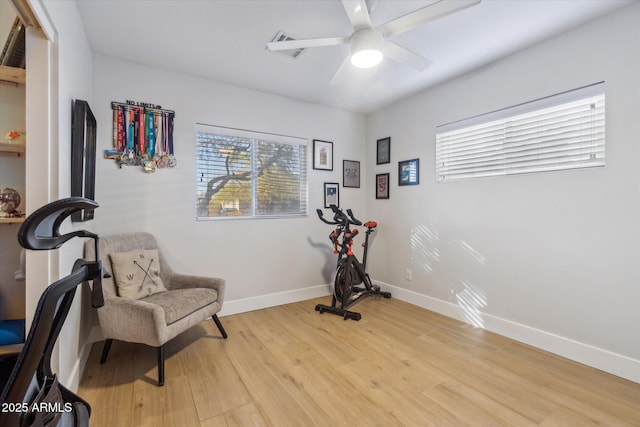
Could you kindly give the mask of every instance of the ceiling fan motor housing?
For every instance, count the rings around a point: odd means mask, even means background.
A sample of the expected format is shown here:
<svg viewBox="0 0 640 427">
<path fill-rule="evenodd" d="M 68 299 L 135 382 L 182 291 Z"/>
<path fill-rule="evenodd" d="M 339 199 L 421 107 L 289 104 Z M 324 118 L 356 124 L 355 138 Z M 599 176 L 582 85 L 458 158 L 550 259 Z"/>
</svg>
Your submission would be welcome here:
<svg viewBox="0 0 640 427">
<path fill-rule="evenodd" d="M 362 29 L 353 33 L 350 40 L 351 56 L 352 64 L 357 67 L 364 68 L 370 68 L 380 63 L 383 58 L 382 47 L 384 39 L 382 34 L 380 31 L 373 29 Z"/>
</svg>

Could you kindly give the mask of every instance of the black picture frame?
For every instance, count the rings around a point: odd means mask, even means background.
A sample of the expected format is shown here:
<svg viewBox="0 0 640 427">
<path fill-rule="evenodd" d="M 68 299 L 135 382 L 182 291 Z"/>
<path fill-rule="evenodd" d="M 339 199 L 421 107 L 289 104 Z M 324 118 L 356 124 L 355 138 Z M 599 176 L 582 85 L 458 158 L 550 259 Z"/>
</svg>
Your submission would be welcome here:
<svg viewBox="0 0 640 427">
<path fill-rule="evenodd" d="M 336 205 L 336 207 L 340 207 L 339 200 L 339 183 L 325 182 L 324 185 L 324 208 L 328 208 L 332 205 Z"/>
<path fill-rule="evenodd" d="M 72 104 L 71 145 L 71 197 L 77 196 L 86 198 L 91 200 L 95 200 L 96 136 L 97 125 L 95 117 L 87 101 L 81 100 L 74 100 Z M 94 209 L 85 209 L 72 213 L 71 218 L 72 222 L 82 222 L 94 219 Z"/>
<path fill-rule="evenodd" d="M 313 169 L 322 170 L 333 171 L 333 143 L 329 141 L 326 141 L 314 139 L 313 142 Z"/>
<path fill-rule="evenodd" d="M 377 140 L 376 159 L 376 163 L 377 165 L 390 163 L 390 144 L 391 140 L 390 136 L 385 138 L 379 139 Z"/>
<path fill-rule="evenodd" d="M 390 173 L 382 173 L 380 174 L 376 174 L 376 199 L 390 199 L 390 182 L 389 184 L 390 177 Z"/>
<path fill-rule="evenodd" d="M 419 159 L 418 158 L 414 159 L 401 161 L 398 164 L 398 186 L 419 185 Z"/>
<path fill-rule="evenodd" d="M 343 160 L 343 188 L 360 188 L 360 162 L 351 160 Z"/>
</svg>

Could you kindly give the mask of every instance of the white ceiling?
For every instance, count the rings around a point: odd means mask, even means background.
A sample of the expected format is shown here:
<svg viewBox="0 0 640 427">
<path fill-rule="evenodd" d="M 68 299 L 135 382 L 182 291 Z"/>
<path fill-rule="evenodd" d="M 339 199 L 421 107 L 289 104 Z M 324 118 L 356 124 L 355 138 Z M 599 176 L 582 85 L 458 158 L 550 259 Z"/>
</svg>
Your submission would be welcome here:
<svg viewBox="0 0 640 427">
<path fill-rule="evenodd" d="M 349 52 L 348 45 L 312 48 L 296 59 L 266 50 L 265 46 L 280 30 L 297 39 L 324 37 L 349 36 L 353 30 L 340 0 L 144 0 L 126 1 L 92 0 L 77 2 L 89 41 L 94 52 L 150 66 L 184 73 L 315 103 L 363 113 L 371 112 L 437 83 L 487 64 L 522 48 L 581 24 L 633 2 L 635 0 L 484 0 L 479 4 L 394 37 L 393 41 L 431 60 L 434 65 L 421 72 L 387 59 L 378 67 L 367 70 L 353 69 L 343 84 L 331 85 L 330 80 Z M 430 0 L 369 0 L 373 27 L 434 2 Z"/>
</svg>

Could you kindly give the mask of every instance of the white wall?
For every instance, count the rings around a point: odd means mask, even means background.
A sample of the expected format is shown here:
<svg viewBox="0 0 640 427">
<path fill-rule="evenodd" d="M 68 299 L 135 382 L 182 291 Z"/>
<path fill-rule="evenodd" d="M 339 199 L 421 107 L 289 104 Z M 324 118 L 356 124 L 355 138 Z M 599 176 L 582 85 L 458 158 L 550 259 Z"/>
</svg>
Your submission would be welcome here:
<svg viewBox="0 0 640 427">
<path fill-rule="evenodd" d="M 640 381 L 640 191 L 639 187 L 640 131 L 640 28 L 640 4 L 635 4 L 621 11 L 417 95 L 367 117 L 367 137 L 370 186 L 376 173 L 392 172 L 391 200 L 368 200 L 368 211 L 380 221 L 379 233 L 370 266 L 374 278 L 395 288 L 399 297 L 627 377 Z M 606 81 L 607 125 L 606 168 L 577 171 L 477 179 L 438 184 L 435 179 L 435 127 L 447 123 L 603 80 Z M 397 187 L 397 161 L 420 157 L 420 186 Z M 392 165 L 375 166 L 375 139 L 391 136 Z M 405 269 L 413 270 L 413 281 L 405 281 Z"/>
<path fill-rule="evenodd" d="M 320 222 L 314 210 L 323 206 L 323 182 L 339 182 L 342 188 L 342 159 L 365 160 L 364 116 L 180 74 L 150 68 L 98 55 L 94 64 L 94 101 L 92 105 L 98 124 L 98 152 L 112 148 L 112 101 L 124 102 L 130 100 L 155 104 L 176 111 L 174 137 L 178 167 L 159 170 L 151 174 L 144 173 L 141 167 L 117 167 L 113 160 L 98 159 L 96 199 L 102 205 L 96 212 L 95 231 L 101 234 L 141 231 L 154 233 L 174 270 L 187 273 L 223 277 L 227 283 L 223 315 L 327 293 L 333 261 L 328 238 L 330 227 Z M 196 175 L 195 126 L 197 122 L 300 137 L 309 139 L 309 162 L 311 162 L 311 145 L 314 138 L 334 142 L 334 168 L 332 172 L 309 169 L 309 214 L 306 218 L 280 219 L 196 221 Z M 365 186 L 360 189 L 340 189 L 341 204 L 361 212 L 365 210 Z M 362 173 L 366 176 L 364 162 Z"/>
</svg>

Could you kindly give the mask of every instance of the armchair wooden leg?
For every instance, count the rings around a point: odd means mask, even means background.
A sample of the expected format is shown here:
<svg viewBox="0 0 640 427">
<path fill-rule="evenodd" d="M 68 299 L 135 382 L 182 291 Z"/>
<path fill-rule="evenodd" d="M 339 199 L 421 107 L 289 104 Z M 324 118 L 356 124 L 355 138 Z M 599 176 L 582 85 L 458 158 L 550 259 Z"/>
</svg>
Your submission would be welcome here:
<svg viewBox="0 0 640 427">
<path fill-rule="evenodd" d="M 107 339 L 104 344 L 102 353 L 101 355 L 100 364 L 104 364 L 106 362 L 113 340 L 114 339 Z"/>
<path fill-rule="evenodd" d="M 158 359 L 158 386 L 163 386 L 165 381 L 164 368 L 164 345 L 157 347 L 158 351 L 157 355 Z"/>
<path fill-rule="evenodd" d="M 212 318 L 222 335 L 224 339 L 227 339 L 227 334 L 220 321 L 216 314 L 215 313 L 212 317 Z"/>
</svg>

